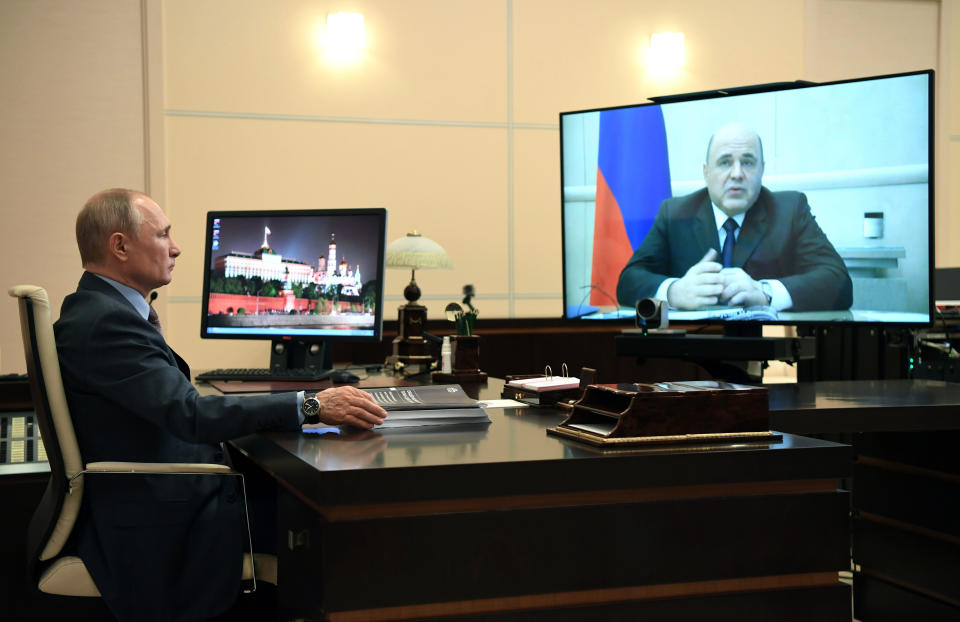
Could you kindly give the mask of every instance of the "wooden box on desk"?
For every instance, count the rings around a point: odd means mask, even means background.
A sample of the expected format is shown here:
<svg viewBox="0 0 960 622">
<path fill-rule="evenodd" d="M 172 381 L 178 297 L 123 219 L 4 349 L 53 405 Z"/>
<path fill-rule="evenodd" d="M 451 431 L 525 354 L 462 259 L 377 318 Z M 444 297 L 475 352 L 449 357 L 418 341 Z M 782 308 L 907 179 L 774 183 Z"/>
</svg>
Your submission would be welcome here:
<svg viewBox="0 0 960 622">
<path fill-rule="evenodd" d="M 547 429 L 551 433 L 601 445 L 647 444 L 657 442 L 722 442 L 738 440 L 765 440 L 773 437 L 769 430 L 769 402 L 767 389 L 716 381 L 690 381 L 647 384 L 589 385 L 580 400 L 573 404 L 571 414 L 558 426 Z"/>
</svg>

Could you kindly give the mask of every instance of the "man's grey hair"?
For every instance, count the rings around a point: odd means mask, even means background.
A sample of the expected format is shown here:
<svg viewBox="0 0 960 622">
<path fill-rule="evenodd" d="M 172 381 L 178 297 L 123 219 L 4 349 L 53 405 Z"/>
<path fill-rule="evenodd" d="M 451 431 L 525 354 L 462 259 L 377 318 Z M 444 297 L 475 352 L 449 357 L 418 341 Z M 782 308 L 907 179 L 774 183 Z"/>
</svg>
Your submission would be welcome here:
<svg viewBox="0 0 960 622">
<path fill-rule="evenodd" d="M 763 155 L 763 151 L 762 140 L 758 132 L 752 132 L 756 137 L 758 142 L 759 150 L 758 158 L 760 162 L 764 161 Z M 709 165 L 710 164 L 709 159 L 710 151 L 715 135 L 716 134 L 712 134 L 709 139 L 705 156 L 705 163 Z"/>
<path fill-rule="evenodd" d="M 133 204 L 133 200 L 142 193 L 137 191 L 120 188 L 114 188 L 99 192 L 88 200 L 78 215 L 76 222 L 76 236 L 83 266 L 100 264 L 106 259 L 109 237 L 117 232 L 136 238 L 144 218 L 140 210 Z"/>
</svg>

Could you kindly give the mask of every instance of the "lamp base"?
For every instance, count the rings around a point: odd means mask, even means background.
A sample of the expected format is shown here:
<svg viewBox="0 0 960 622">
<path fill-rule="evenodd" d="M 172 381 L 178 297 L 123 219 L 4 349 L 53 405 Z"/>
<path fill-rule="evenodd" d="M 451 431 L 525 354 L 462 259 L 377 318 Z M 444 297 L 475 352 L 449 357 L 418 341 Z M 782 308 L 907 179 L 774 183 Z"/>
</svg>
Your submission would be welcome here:
<svg viewBox="0 0 960 622">
<path fill-rule="evenodd" d="M 412 278 L 411 281 L 405 288 L 403 293 L 405 298 L 408 302 L 408 304 L 416 304 L 420 297 L 421 291 L 419 287 Z"/>
<path fill-rule="evenodd" d="M 412 303 L 408 303 L 398 308 L 398 335 L 392 342 L 393 346 L 391 360 L 401 362 L 406 365 L 415 364 L 428 364 L 435 358 L 427 350 L 427 342 L 423 335 L 424 326 L 426 322 L 427 310 L 425 306 Z"/>
</svg>

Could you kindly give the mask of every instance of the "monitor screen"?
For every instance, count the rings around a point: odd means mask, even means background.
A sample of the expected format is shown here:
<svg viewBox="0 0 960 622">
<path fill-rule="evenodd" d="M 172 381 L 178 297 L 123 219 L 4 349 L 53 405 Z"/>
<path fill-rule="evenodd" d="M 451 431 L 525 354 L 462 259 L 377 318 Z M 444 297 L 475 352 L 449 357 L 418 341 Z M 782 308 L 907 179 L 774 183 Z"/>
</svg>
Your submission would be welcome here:
<svg viewBox="0 0 960 622">
<path fill-rule="evenodd" d="M 669 321 L 724 322 L 741 320 L 780 324 L 837 323 L 927 325 L 932 318 L 933 198 L 933 71 L 925 71 L 821 84 L 786 83 L 660 98 L 648 104 L 560 113 L 563 253 L 564 317 L 590 319 L 634 317 L 637 300 L 658 299 L 669 310 Z"/>
<path fill-rule="evenodd" d="M 336 340 L 376 341 L 381 338 L 386 224 L 386 209 L 366 209 L 263 211 L 217 211 L 207 213 L 205 263 L 201 331 L 202 338 L 290 340 L 308 343 Z"/>
</svg>

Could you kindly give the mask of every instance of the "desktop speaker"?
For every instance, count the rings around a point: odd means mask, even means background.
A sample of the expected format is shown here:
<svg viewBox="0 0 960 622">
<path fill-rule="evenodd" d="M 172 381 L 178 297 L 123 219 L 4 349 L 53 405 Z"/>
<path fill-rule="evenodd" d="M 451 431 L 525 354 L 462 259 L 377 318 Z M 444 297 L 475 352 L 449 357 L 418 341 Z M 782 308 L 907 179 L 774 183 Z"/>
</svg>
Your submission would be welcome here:
<svg viewBox="0 0 960 622">
<path fill-rule="evenodd" d="M 307 368 L 323 370 L 331 368 L 332 356 L 332 348 L 324 342 L 306 343 L 296 341 L 274 340 L 271 346 L 270 368 L 276 370 L 291 368 Z"/>
<path fill-rule="evenodd" d="M 668 307 L 662 301 L 652 298 L 645 298 L 637 301 L 636 306 L 636 326 L 651 329 L 666 328 L 668 324 Z"/>
</svg>

